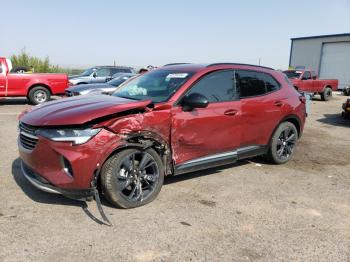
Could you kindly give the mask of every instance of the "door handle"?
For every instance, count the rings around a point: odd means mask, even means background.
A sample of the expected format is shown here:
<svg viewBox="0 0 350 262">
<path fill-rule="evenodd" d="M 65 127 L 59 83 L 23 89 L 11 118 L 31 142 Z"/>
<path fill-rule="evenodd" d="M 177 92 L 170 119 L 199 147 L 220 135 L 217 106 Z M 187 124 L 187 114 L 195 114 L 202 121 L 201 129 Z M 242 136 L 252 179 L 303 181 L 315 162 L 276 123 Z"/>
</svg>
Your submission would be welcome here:
<svg viewBox="0 0 350 262">
<path fill-rule="evenodd" d="M 230 110 L 226 110 L 224 113 L 224 115 L 233 116 L 237 114 L 238 112 L 239 111 L 232 109 L 228 109 Z"/>
<path fill-rule="evenodd" d="M 275 106 L 280 107 L 284 104 L 283 103 L 282 101 L 276 101 L 274 104 Z"/>
</svg>

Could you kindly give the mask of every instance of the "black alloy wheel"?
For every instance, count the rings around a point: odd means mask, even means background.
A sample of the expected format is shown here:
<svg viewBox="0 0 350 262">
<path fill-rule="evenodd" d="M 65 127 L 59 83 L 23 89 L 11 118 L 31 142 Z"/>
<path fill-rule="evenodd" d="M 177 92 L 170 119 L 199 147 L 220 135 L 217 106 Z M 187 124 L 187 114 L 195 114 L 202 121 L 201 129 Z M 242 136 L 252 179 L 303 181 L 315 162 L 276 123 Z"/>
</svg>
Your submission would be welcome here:
<svg viewBox="0 0 350 262">
<path fill-rule="evenodd" d="M 164 179 L 164 169 L 161 159 L 156 151 L 152 149 L 143 150 L 139 149 L 127 149 L 113 156 L 107 161 L 102 170 L 102 185 L 104 189 L 104 192 L 108 200 L 117 206 L 125 208 L 130 208 L 140 206 L 151 202 L 158 194 L 162 186 Z"/>
</svg>

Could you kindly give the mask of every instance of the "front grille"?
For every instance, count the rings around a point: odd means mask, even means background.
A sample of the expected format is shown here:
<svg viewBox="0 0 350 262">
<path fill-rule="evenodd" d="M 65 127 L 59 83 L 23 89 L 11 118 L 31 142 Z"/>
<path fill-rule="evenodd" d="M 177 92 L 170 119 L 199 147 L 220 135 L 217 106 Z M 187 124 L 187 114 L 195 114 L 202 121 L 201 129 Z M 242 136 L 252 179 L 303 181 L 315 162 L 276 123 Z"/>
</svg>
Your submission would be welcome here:
<svg viewBox="0 0 350 262">
<path fill-rule="evenodd" d="M 36 135 L 36 128 L 33 127 L 28 125 L 21 122 L 19 124 L 19 132 L 20 130 L 19 136 L 19 140 L 23 148 L 27 149 L 28 150 L 33 150 L 35 147 L 38 141 L 38 137 Z"/>
</svg>

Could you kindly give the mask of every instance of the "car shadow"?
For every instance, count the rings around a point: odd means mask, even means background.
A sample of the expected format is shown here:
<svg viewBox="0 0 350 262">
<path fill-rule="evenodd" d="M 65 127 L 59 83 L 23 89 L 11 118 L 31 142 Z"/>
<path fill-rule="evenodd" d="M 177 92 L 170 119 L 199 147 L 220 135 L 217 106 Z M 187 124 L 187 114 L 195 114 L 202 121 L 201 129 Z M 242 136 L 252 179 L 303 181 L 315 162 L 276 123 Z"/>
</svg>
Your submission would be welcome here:
<svg viewBox="0 0 350 262">
<path fill-rule="evenodd" d="M 336 114 L 325 114 L 324 113 L 323 118 L 317 119 L 317 121 L 326 124 L 336 126 L 346 127 L 350 127 L 350 120 L 348 119 L 344 119 L 341 115 L 340 113 Z"/>
<path fill-rule="evenodd" d="M 6 98 L 2 97 L 4 98 L 0 98 L 0 106 L 11 105 L 27 105 L 31 106 L 31 105 L 27 99 L 25 97 L 21 98 L 15 97 L 17 98 Z M 50 101 L 53 101 L 59 99 L 59 97 L 51 97 Z"/>
<path fill-rule="evenodd" d="M 25 98 L 0 98 L 0 106 L 9 105 L 29 105 L 29 103 L 27 99 Z"/>
<path fill-rule="evenodd" d="M 103 224 L 107 224 L 92 214 L 88 209 L 87 203 L 83 201 L 75 200 L 67 198 L 61 195 L 56 194 L 52 194 L 44 192 L 36 188 L 22 175 L 21 168 L 20 163 L 21 165 L 21 160 L 18 158 L 12 162 L 12 175 L 16 183 L 29 198 L 34 201 L 40 203 L 46 204 L 65 205 L 80 207 L 87 216 L 95 222 L 102 225 Z M 101 200 L 103 203 L 107 200 Z"/>
<path fill-rule="evenodd" d="M 95 222 L 102 225 L 106 225 L 106 223 L 95 216 L 89 211 L 86 202 L 67 198 L 61 195 L 44 192 L 36 188 L 22 175 L 21 166 L 21 160 L 18 158 L 13 161 L 12 166 L 12 175 L 16 183 L 29 198 L 34 201 L 40 203 L 46 204 L 63 205 L 67 205 L 74 206 L 82 208 L 83 212 L 91 219 Z M 190 173 L 183 174 L 175 176 L 169 176 L 165 177 L 164 184 L 165 186 L 169 184 L 205 176 L 213 175 L 222 171 L 226 169 L 240 166 L 245 165 L 250 163 L 250 160 L 254 162 L 258 161 L 259 158 L 252 158 L 254 159 L 242 160 L 232 164 L 222 166 L 194 172 Z M 101 202 L 102 205 L 112 208 L 117 208 L 112 205 L 100 194 Z"/>
</svg>

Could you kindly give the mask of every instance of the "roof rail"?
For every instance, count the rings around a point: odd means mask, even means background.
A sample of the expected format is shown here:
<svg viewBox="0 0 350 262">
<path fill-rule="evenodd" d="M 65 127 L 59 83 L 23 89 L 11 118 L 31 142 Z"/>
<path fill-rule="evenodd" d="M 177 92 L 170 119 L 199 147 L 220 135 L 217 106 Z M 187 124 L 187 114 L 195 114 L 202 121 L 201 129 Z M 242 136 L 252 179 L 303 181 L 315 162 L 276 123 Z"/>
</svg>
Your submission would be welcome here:
<svg viewBox="0 0 350 262">
<path fill-rule="evenodd" d="M 162 66 L 169 66 L 178 65 L 189 64 L 191 63 L 170 63 Z"/>
<path fill-rule="evenodd" d="M 273 68 L 269 67 L 262 66 L 258 65 L 249 64 L 239 63 L 212 63 L 214 64 L 210 64 L 205 67 L 209 67 L 219 65 L 237 65 L 250 66 L 259 67 L 267 69 L 274 70 Z"/>
</svg>

